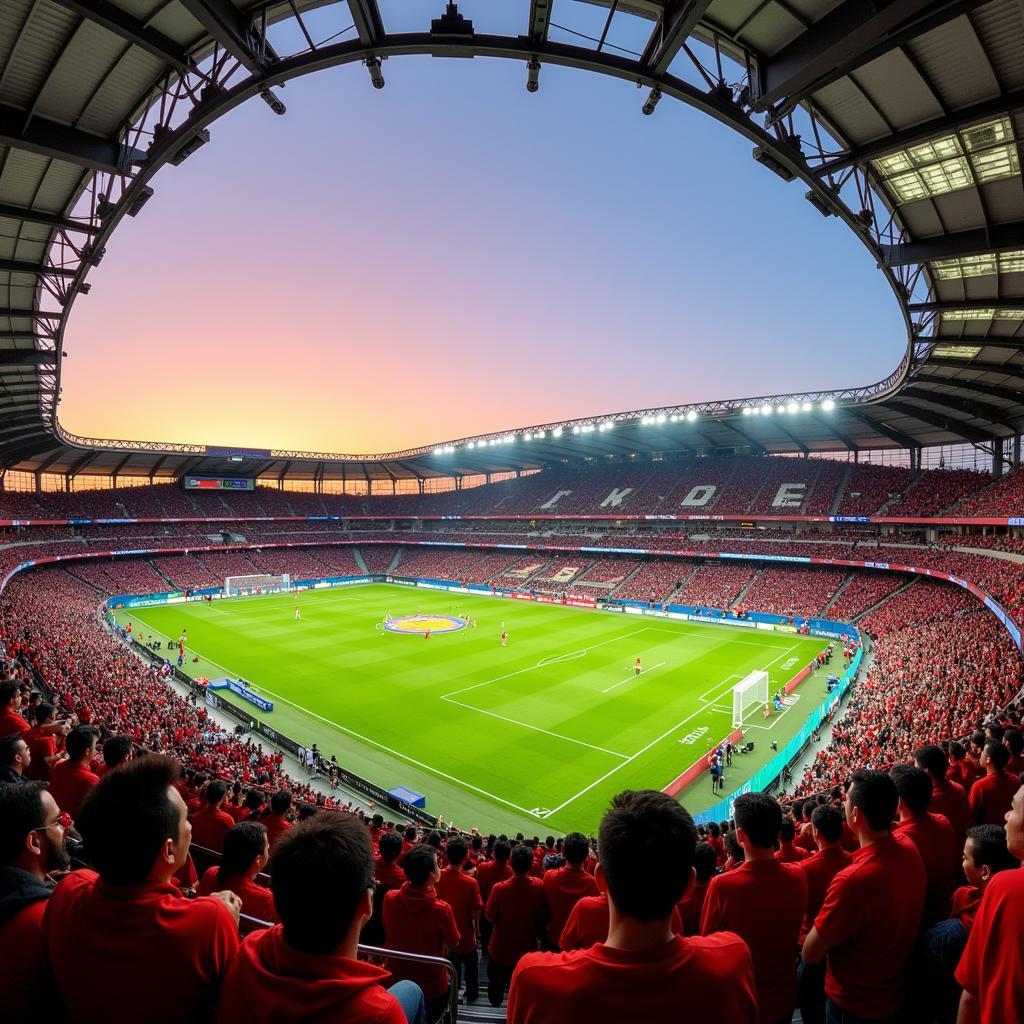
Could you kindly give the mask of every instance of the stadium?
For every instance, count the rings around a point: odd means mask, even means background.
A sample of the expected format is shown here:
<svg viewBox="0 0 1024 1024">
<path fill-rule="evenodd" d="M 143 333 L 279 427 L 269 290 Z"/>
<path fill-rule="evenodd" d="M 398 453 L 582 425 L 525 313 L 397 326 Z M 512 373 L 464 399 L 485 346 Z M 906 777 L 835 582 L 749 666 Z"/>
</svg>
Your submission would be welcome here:
<svg viewBox="0 0 1024 1024">
<path fill-rule="evenodd" d="M 999 1024 L 1024 1019 L 1024 739 L 1021 623 L 1024 619 L 1024 143 L 1024 17 L 1018 0 L 799 0 L 524 0 L 402 4 L 389 0 L 5 0 L 0 24 L 0 1017 L 83 1021 L 607 1021 L 704 1017 L 751 1023 Z M 676 104 L 727 129 L 770 184 L 778 255 L 809 205 L 873 272 L 902 323 L 899 364 L 875 384 L 858 384 L 858 354 L 838 320 L 815 327 L 850 386 L 668 404 L 597 406 L 551 336 L 543 409 L 514 387 L 516 352 L 498 352 L 485 416 L 464 433 L 433 433 L 427 369 L 398 367 L 422 381 L 414 447 L 353 452 L 86 436 L 61 423 L 87 344 L 65 365 L 90 289 L 154 210 L 144 209 L 243 108 L 283 118 L 300 81 L 346 67 L 374 99 L 401 65 L 510 68 L 540 105 L 564 72 L 634 90 L 637 119 L 654 129 Z M 161 404 L 185 437 L 192 411 L 122 364 L 102 377 L 96 402 Z M 672 342 L 655 340 L 597 366 L 627 396 L 631 376 L 677 384 Z M 308 365 L 309 396 L 249 405 L 243 432 L 283 414 L 304 420 L 328 371 Z M 339 387 L 369 428 L 402 411 L 374 376 L 371 413 Z M 728 353 L 739 363 L 766 344 L 769 328 L 756 316 Z M 254 371 L 269 383 L 297 362 L 284 345 Z M 370 329 L 358 337 L 392 374 L 398 361 Z M 276 266 L 272 244 L 254 281 L 270 297 Z M 455 189 L 436 203 L 443 221 L 471 200 Z M 718 266 L 734 296 L 759 283 Z M 441 351 L 439 375 L 459 383 L 459 359 Z M 252 279 L 229 303 L 239 312 L 254 300 Z M 171 362 L 175 387 L 204 373 Z M 442 301 L 457 310 L 467 297 L 456 279 Z"/>
</svg>

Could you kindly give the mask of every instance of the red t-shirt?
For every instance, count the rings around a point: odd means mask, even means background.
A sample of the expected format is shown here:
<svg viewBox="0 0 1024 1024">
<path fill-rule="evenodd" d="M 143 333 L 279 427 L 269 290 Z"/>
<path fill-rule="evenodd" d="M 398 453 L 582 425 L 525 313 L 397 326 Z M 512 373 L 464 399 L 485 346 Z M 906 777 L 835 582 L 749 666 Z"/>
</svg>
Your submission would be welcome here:
<svg viewBox="0 0 1024 1024">
<path fill-rule="evenodd" d="M 606 893 L 602 893 L 597 896 L 582 897 L 574 906 L 560 937 L 559 948 L 564 951 L 588 948 L 596 944 L 605 942 L 608 937 L 610 922 L 610 914 Z M 683 934 L 683 924 L 678 906 L 673 909 L 670 921 L 670 928 L 674 934 Z"/>
<path fill-rule="evenodd" d="M 242 903 L 241 913 L 259 920 L 273 923 L 279 920 L 271 891 L 252 879 L 240 876 L 230 876 L 222 881 L 218 877 L 219 869 L 215 864 L 206 870 L 197 889 L 199 895 L 208 896 L 217 891 L 230 890 L 238 896 Z"/>
<path fill-rule="evenodd" d="M 683 934 L 690 936 L 700 934 L 700 922 L 707 893 L 711 880 L 702 881 L 697 878 L 677 905 L 677 909 L 680 915 L 683 928 Z"/>
<path fill-rule="evenodd" d="M 795 952 L 807 902 L 807 878 L 799 867 L 773 860 L 747 860 L 733 871 L 713 878 L 709 885 L 701 920 L 701 933 L 706 936 L 718 932 L 733 932 L 746 942 L 751 954 L 756 982 L 759 1022 L 774 1022 L 792 1014 L 797 999 L 797 984 Z"/>
<path fill-rule="evenodd" d="M 974 824 L 967 795 L 963 787 L 956 782 L 948 780 L 937 782 L 933 782 L 933 794 L 928 808 L 930 812 L 944 816 L 951 824 L 957 844 L 957 849 L 962 851 L 967 829 Z"/>
<path fill-rule="evenodd" d="M 235 822 L 231 815 L 222 810 L 207 805 L 193 815 L 191 819 L 192 829 L 192 843 L 200 847 L 219 853 L 223 850 L 224 838 L 228 830 L 234 826 Z"/>
<path fill-rule="evenodd" d="M 478 863 L 477 870 L 477 880 L 480 888 L 482 900 L 486 903 L 495 884 L 512 877 L 513 872 L 507 860 L 503 863 L 494 860 Z"/>
<path fill-rule="evenodd" d="M 984 774 L 979 765 L 968 756 L 960 761 L 951 763 L 947 772 L 947 778 L 958 783 L 964 788 L 965 792 L 969 794 L 974 782 Z"/>
<path fill-rule="evenodd" d="M 85 798 L 89 792 L 99 781 L 99 777 L 86 766 L 69 761 L 64 761 L 55 765 L 52 770 L 49 790 L 61 811 L 68 812 L 74 819 L 78 816 Z"/>
<path fill-rule="evenodd" d="M 405 1024 L 405 1017 L 397 1000 L 382 985 L 390 979 L 387 971 L 368 963 L 337 955 L 317 955 L 300 952 L 284 942 L 283 927 L 279 926 L 251 933 L 243 942 L 226 975 L 218 1008 L 218 1021 L 222 1024 L 300 1024 L 339 1024 Z"/>
<path fill-rule="evenodd" d="M 813 925 L 815 919 L 823 904 L 826 895 L 833 879 L 838 872 L 852 863 L 852 855 L 838 845 L 821 849 L 812 857 L 802 862 L 800 866 L 807 878 L 808 886 L 808 894 L 807 907 L 799 937 L 801 943 Z"/>
<path fill-rule="evenodd" d="M 953 895 L 950 917 L 958 920 L 969 933 L 973 927 L 975 918 L 983 897 L 982 892 L 973 886 L 966 885 L 958 888 Z"/>
<path fill-rule="evenodd" d="M 437 896 L 451 907 L 460 936 L 459 944 L 453 948 L 456 953 L 467 956 L 476 949 L 477 933 L 476 921 L 483 904 L 477 880 L 460 869 L 449 867 L 443 870 L 436 887 Z"/>
<path fill-rule="evenodd" d="M 960 863 L 960 857 L 952 827 L 946 818 L 938 814 L 926 812 L 900 822 L 893 831 L 898 841 L 912 842 L 920 855 L 925 868 L 927 881 L 924 926 L 929 927 L 948 916 L 954 882 Z"/>
<path fill-rule="evenodd" d="M 6 1020 L 36 1020 L 59 1019 L 59 1005 L 55 1006 L 55 1001 L 48 969 L 42 923 L 47 904 L 47 899 L 39 899 L 24 907 L 0 924 L 0 1004 Z"/>
<path fill-rule="evenodd" d="M 853 863 L 835 876 L 813 927 L 830 948 L 827 959 L 826 994 L 840 1007 L 853 1015 L 883 1018 L 897 1013 L 906 998 L 904 969 L 917 937 L 925 903 L 926 873 L 916 848 L 887 836 L 853 853 Z"/>
<path fill-rule="evenodd" d="M 1018 779 L 1003 771 L 986 774 L 977 780 L 971 789 L 969 797 L 970 808 L 976 824 L 1004 824 L 1006 814 L 1010 809 L 1013 797 L 1021 785 Z"/>
<path fill-rule="evenodd" d="M 445 957 L 448 949 L 458 948 L 460 936 L 451 907 L 438 898 L 435 889 L 416 889 L 407 882 L 401 889 L 389 891 L 384 897 L 382 920 L 385 933 L 385 945 L 396 950 L 423 954 L 438 957 Z M 442 968 L 395 960 L 388 963 L 389 970 L 397 978 L 410 980 L 419 984 L 427 998 L 436 998 L 448 991 L 447 972 Z"/>
<path fill-rule="evenodd" d="M 599 891 L 595 878 L 587 873 L 580 867 L 567 866 L 548 870 L 543 877 L 543 884 L 549 915 L 547 930 L 547 940 L 556 947 L 564 926 L 575 903 L 582 897 L 599 895 Z"/>
<path fill-rule="evenodd" d="M 270 814 L 261 820 L 267 830 L 270 849 L 272 850 L 277 842 L 286 832 L 291 830 L 293 826 L 283 815 Z"/>
<path fill-rule="evenodd" d="M 811 855 L 811 851 L 798 846 L 793 842 L 780 842 L 780 849 L 775 852 L 775 859 L 784 863 L 798 863 L 808 859 Z"/>
<path fill-rule="evenodd" d="M 528 875 L 514 876 L 493 886 L 484 911 L 493 928 L 488 947 L 489 956 L 498 964 L 507 968 L 513 968 L 523 954 L 536 951 L 546 917 L 547 907 L 543 884 L 540 880 Z"/>
<path fill-rule="evenodd" d="M 387 864 L 378 854 L 374 860 L 374 874 L 376 883 L 386 889 L 400 888 L 407 881 L 404 871 L 397 864 L 397 860 Z"/>
<path fill-rule="evenodd" d="M 679 936 L 655 950 L 625 951 L 600 943 L 587 949 L 555 954 L 535 953 L 522 957 L 513 976 L 509 996 L 507 1017 L 509 1024 L 593 1024 L 597 1021 L 719 1021 L 730 1024 L 754 1024 L 757 1018 L 755 987 L 750 954 L 742 940 L 728 932 L 706 937 L 686 938 Z"/>
<path fill-rule="evenodd" d="M 3 738 L 14 733 L 23 732 L 27 732 L 31 729 L 28 721 L 16 711 L 8 709 L 0 713 L 0 738 Z"/>
<path fill-rule="evenodd" d="M 237 928 L 228 908 L 218 900 L 202 897 L 189 901 L 170 883 L 147 882 L 129 886 L 108 886 L 93 871 L 76 871 L 62 879 L 48 903 L 44 923 L 49 960 L 71 1024 L 133 1024 L 142 1013 L 148 1024 L 171 1024 L 212 1019 L 221 980 L 239 945 Z"/>
<path fill-rule="evenodd" d="M 31 761 L 24 775 L 28 778 L 37 781 L 45 781 L 50 779 L 52 768 L 46 761 L 46 758 L 54 756 L 57 752 L 56 742 L 52 734 L 41 734 L 39 726 L 35 726 L 23 737 L 31 752 Z"/>
<path fill-rule="evenodd" d="M 982 1024 L 998 1024 L 1020 1020 L 1022 1003 L 1021 994 L 1024 990 L 1024 943 L 1020 940 L 1024 932 L 1024 868 L 1001 871 L 987 885 L 965 949 L 955 973 L 957 983 L 979 999 Z"/>
</svg>

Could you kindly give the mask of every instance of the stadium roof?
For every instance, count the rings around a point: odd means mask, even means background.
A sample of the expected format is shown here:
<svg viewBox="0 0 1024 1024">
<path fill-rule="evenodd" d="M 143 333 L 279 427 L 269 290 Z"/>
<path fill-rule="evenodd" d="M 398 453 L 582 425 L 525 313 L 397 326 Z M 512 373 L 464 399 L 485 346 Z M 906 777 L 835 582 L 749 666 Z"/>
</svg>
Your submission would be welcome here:
<svg viewBox="0 0 1024 1024">
<path fill-rule="evenodd" d="M 522 0 L 521 35 L 494 35 L 439 0 L 436 15 L 415 32 L 393 32 L 374 0 L 5 0 L 0 7 L 0 466 L 56 473 L 260 473 L 381 479 L 528 468 L 566 458 L 734 448 L 789 452 L 991 443 L 1024 431 L 1024 21 L 1019 0 L 686 0 L 585 0 L 606 14 L 602 35 L 591 37 L 567 26 L 565 0 Z M 287 452 L 228 453 L 200 445 L 109 441 L 70 436 L 57 423 L 62 337 L 71 309 L 121 218 L 139 214 L 160 178 L 207 141 L 216 118 L 256 95 L 284 114 L 275 86 L 321 68 L 361 61 L 376 87 L 384 87 L 384 59 L 409 53 L 523 60 L 526 87 L 543 89 L 543 65 L 575 66 L 642 85 L 643 112 L 652 114 L 662 97 L 684 102 L 733 127 L 752 143 L 754 158 L 797 188 L 823 215 L 840 218 L 862 240 L 902 307 L 907 330 L 907 355 L 886 382 L 830 393 L 716 402 L 569 422 L 516 429 L 516 441 L 452 440 L 405 452 L 373 455 Z M 615 19 L 639 19 L 651 30 L 642 53 L 613 46 Z"/>
</svg>

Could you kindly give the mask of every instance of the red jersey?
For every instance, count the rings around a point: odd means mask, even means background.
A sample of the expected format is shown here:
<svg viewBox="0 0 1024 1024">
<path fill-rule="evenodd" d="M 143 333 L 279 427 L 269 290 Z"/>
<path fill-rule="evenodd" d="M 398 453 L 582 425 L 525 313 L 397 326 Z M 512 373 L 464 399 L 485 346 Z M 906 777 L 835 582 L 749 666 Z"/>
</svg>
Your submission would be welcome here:
<svg viewBox="0 0 1024 1024">
<path fill-rule="evenodd" d="M 530 876 L 515 876 L 495 884 L 487 901 L 485 913 L 493 928 L 488 948 L 489 955 L 496 963 L 507 968 L 515 966 L 521 956 L 537 949 L 547 911 L 543 882 Z"/>
<path fill-rule="evenodd" d="M 802 862 L 800 866 L 807 878 L 808 886 L 808 896 L 807 907 L 799 938 L 801 944 L 809 932 L 820 909 L 833 879 L 838 872 L 852 863 L 852 855 L 837 845 L 832 847 L 825 847 L 812 857 Z"/>
<path fill-rule="evenodd" d="M 261 820 L 267 830 L 270 849 L 272 850 L 277 842 L 286 832 L 291 830 L 293 826 L 283 815 L 273 814 L 269 814 Z"/>
<path fill-rule="evenodd" d="M 1004 770 L 983 775 L 974 783 L 969 795 L 969 804 L 976 824 L 990 824 L 1003 825 L 1006 813 L 1010 810 L 1013 797 L 1020 786 L 1020 782 Z"/>
<path fill-rule="evenodd" d="M 192 827 L 192 843 L 203 848 L 219 853 L 223 850 L 224 838 L 228 830 L 234 826 L 235 820 L 231 815 L 220 809 L 211 807 L 207 805 L 193 815 L 191 819 Z"/>
<path fill-rule="evenodd" d="M 0 1006 L 9 1020 L 58 1020 L 61 1016 L 50 978 L 42 923 L 47 904 L 48 893 L 44 893 L 44 884 L 19 869 L 7 867 L 4 872 L 19 871 L 33 889 L 38 889 L 38 899 L 23 906 L 12 915 L 4 917 L 0 926 L 0 963 L 4 966 L 0 972 Z"/>
<path fill-rule="evenodd" d="M 397 860 L 390 863 L 385 862 L 378 854 L 374 859 L 374 877 L 378 885 L 388 890 L 400 888 L 406 883 L 406 877 L 403 870 L 397 864 Z"/>
<path fill-rule="evenodd" d="M 738 936 L 726 933 L 707 937 L 687 938 L 677 936 L 656 950 L 630 951 L 613 948 L 601 943 L 587 949 L 556 954 L 534 953 L 521 958 L 511 981 L 507 1018 L 510 1024 L 592 1024 L 596 1021 L 635 1020 L 661 1022 L 685 1019 L 729 1022 L 733 1024 L 754 1024 L 757 1018 L 753 971 L 749 952 Z"/>
<path fill-rule="evenodd" d="M 681 919 L 682 927 L 682 933 L 689 936 L 700 934 L 700 922 L 707 893 L 711 880 L 703 881 L 696 879 L 676 906 Z"/>
<path fill-rule="evenodd" d="M 566 866 L 548 870 L 543 877 L 543 886 L 548 908 L 549 918 L 547 930 L 547 939 L 552 945 L 556 946 L 573 907 L 581 897 L 600 895 L 595 877 L 587 874 L 581 867 Z"/>
<path fill-rule="evenodd" d="M 796 961 L 794 955 L 807 901 L 807 878 L 797 865 L 784 864 L 773 859 L 746 861 L 733 871 L 711 879 L 702 914 L 701 932 L 706 936 L 716 932 L 733 932 L 745 941 L 750 951 L 756 983 L 759 1022 L 776 1022 L 793 1013 L 797 997 Z"/>
<path fill-rule="evenodd" d="M 146 882 L 128 886 L 109 886 L 92 871 L 76 871 L 62 879 L 48 903 L 43 924 L 50 963 L 71 1024 L 129 1024 L 138 1020 L 141 1007 L 148 1024 L 178 1024 L 186 1020 L 202 1021 L 212 1018 L 220 983 L 239 945 L 237 928 L 228 908 L 218 900 L 202 897 L 189 901 L 170 883 Z"/>
<path fill-rule="evenodd" d="M 243 942 L 226 975 L 218 1007 L 218 1021 L 222 1024 L 244 1021 L 248 1024 L 324 1024 L 405 1024 L 405 1017 L 397 1000 L 383 986 L 389 979 L 388 972 L 369 963 L 337 955 L 300 953 L 284 941 L 282 925 L 251 933 Z"/>
<path fill-rule="evenodd" d="M 924 926 L 928 927 L 947 917 L 956 875 L 959 869 L 960 857 L 952 827 L 947 819 L 940 815 L 926 812 L 901 821 L 895 828 L 893 833 L 898 841 L 912 842 L 924 863 L 927 881 Z"/>
<path fill-rule="evenodd" d="M 955 973 L 957 983 L 978 998 L 980 1005 L 980 1020 L 986 1024 L 1020 1020 L 1021 994 L 1024 990 L 1024 946 L 1020 939 L 1024 932 L 1024 868 L 1001 871 L 992 878 L 985 890 L 968 942 Z"/>
<path fill-rule="evenodd" d="M 969 933 L 973 927 L 975 918 L 983 897 L 982 892 L 973 886 L 967 885 L 957 888 L 953 895 L 950 917 L 958 920 Z"/>
<path fill-rule="evenodd" d="M 445 958 L 448 949 L 458 948 L 460 936 L 451 907 L 438 898 L 435 889 L 417 889 L 406 882 L 401 889 L 389 891 L 384 897 L 382 921 L 385 932 L 385 945 L 396 950 L 416 953 Z M 437 998 L 448 991 L 447 974 L 443 968 L 395 960 L 389 962 L 389 969 L 396 978 L 411 980 L 419 984 L 427 998 Z"/>
<path fill-rule="evenodd" d="M 966 792 L 962 786 L 956 782 L 945 780 L 933 783 L 933 792 L 928 811 L 944 816 L 951 824 L 957 844 L 957 850 L 963 850 L 967 829 L 974 824 Z"/>
<path fill-rule="evenodd" d="M 241 913 L 265 922 L 275 922 L 279 920 L 274 903 L 272 892 L 252 879 L 236 875 L 222 880 L 218 879 L 219 869 L 215 864 L 206 870 L 197 888 L 198 895 L 208 896 L 217 891 L 230 890 L 238 896 L 242 903 Z"/>
<path fill-rule="evenodd" d="M 57 747 L 53 734 L 43 734 L 40 730 L 40 726 L 36 726 L 23 736 L 31 752 L 31 760 L 24 776 L 35 781 L 46 781 L 50 779 L 52 768 L 46 761 L 46 758 L 56 755 Z"/>
<path fill-rule="evenodd" d="M 85 798 L 89 792 L 99 781 L 99 777 L 86 766 L 70 761 L 62 761 L 52 768 L 49 790 L 61 811 L 67 811 L 74 819 L 78 816 Z"/>
<path fill-rule="evenodd" d="M 482 906 L 481 894 L 477 880 L 458 868 L 448 867 L 443 870 L 436 887 L 438 897 L 451 907 L 460 937 L 459 944 L 452 949 L 461 956 L 475 952 L 477 940 L 477 924 Z"/>
<path fill-rule="evenodd" d="M 810 851 L 796 845 L 795 842 L 780 842 L 780 849 L 775 852 L 775 859 L 780 862 L 785 863 L 798 863 L 807 859 L 811 856 Z"/>
<path fill-rule="evenodd" d="M 14 733 L 27 732 L 31 729 L 27 720 L 17 712 L 13 710 L 6 710 L 0 713 L 0 738 L 5 737 Z"/>
<path fill-rule="evenodd" d="M 559 945 L 563 951 L 588 948 L 598 943 L 604 943 L 608 937 L 610 922 L 610 914 L 606 894 L 602 893 L 597 896 L 586 896 L 577 901 L 560 936 Z M 678 906 L 672 912 L 670 924 L 673 934 L 683 934 L 683 927 Z"/>
<path fill-rule="evenodd" d="M 503 863 L 496 860 L 490 860 L 479 863 L 477 867 L 477 880 L 483 902 L 486 903 L 495 884 L 512 877 L 513 871 L 507 860 Z"/>
</svg>

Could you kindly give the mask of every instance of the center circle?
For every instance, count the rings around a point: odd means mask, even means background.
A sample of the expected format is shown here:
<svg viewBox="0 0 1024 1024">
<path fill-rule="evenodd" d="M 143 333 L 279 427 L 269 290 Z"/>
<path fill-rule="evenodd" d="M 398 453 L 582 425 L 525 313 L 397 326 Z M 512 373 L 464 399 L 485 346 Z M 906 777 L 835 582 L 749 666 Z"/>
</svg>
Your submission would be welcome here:
<svg viewBox="0 0 1024 1024">
<path fill-rule="evenodd" d="M 466 621 L 453 616 L 433 614 L 415 614 L 399 617 L 389 618 L 384 626 L 387 631 L 398 633 L 423 635 L 428 632 L 432 634 L 452 632 L 466 628 Z"/>
</svg>

